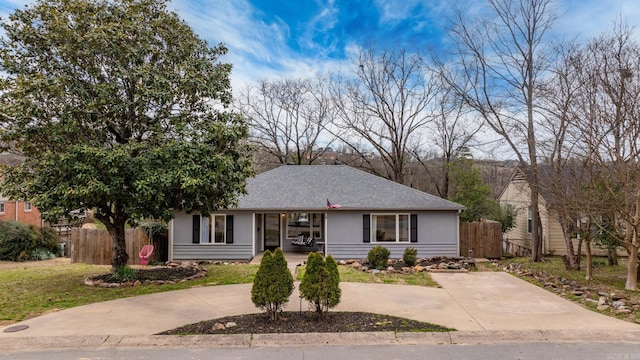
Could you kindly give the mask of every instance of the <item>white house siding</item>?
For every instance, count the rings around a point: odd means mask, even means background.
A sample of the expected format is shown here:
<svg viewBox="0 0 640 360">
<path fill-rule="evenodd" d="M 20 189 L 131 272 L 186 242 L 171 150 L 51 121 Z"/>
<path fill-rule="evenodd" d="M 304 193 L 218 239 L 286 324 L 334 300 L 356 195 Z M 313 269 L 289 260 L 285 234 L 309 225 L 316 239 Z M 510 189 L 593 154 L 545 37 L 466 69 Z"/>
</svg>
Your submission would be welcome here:
<svg viewBox="0 0 640 360">
<path fill-rule="evenodd" d="M 401 258 L 405 249 L 412 246 L 418 250 L 418 257 L 449 256 L 458 256 L 458 228 L 457 211 L 408 212 L 418 214 L 418 241 L 397 243 L 382 242 L 378 243 L 374 242 L 368 243 L 363 243 L 363 214 L 373 214 L 377 212 L 355 212 L 338 211 L 329 213 L 327 219 L 328 223 L 327 252 L 337 259 L 357 259 L 366 258 L 371 248 L 379 244 L 390 250 L 392 258 Z"/>
<path fill-rule="evenodd" d="M 191 260 L 249 260 L 253 257 L 252 234 L 252 214 L 245 212 L 223 212 L 226 214 L 234 216 L 234 235 L 232 244 L 192 244 L 192 214 L 182 213 L 176 213 L 170 228 L 171 232 L 170 236 L 173 252 L 172 261 Z"/>
</svg>

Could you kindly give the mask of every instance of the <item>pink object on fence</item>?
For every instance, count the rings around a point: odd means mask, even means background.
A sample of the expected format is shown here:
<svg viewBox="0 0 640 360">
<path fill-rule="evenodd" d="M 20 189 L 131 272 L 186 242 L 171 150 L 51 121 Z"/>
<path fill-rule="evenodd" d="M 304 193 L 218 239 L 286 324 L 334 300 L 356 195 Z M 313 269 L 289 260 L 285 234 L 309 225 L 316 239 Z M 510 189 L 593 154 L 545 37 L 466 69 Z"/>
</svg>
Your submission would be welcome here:
<svg viewBox="0 0 640 360">
<path fill-rule="evenodd" d="M 151 255 L 153 253 L 154 247 L 153 245 L 144 245 L 139 254 L 141 261 L 140 260 L 141 265 L 147 265 L 147 261 L 148 259 Z"/>
</svg>

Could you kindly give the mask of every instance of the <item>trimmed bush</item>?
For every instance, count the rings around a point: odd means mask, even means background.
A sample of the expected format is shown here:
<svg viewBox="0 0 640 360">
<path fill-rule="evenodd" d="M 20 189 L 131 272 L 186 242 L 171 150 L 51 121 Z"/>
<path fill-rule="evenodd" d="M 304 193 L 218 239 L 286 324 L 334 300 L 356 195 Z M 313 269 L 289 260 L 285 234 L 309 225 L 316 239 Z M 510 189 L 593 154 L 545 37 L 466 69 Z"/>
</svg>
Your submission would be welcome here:
<svg viewBox="0 0 640 360">
<path fill-rule="evenodd" d="M 18 222 L 12 221 L 4 221 L 0 223 L 0 260 L 19 261 L 28 260 L 31 254 L 35 249 L 38 238 L 38 233 L 32 226 L 28 226 Z"/>
<path fill-rule="evenodd" d="M 413 266 L 416 264 L 417 256 L 417 249 L 412 247 L 407 247 L 404 252 L 403 255 L 403 263 L 407 265 L 408 266 Z"/>
<path fill-rule="evenodd" d="M 385 268 L 387 264 L 390 255 L 390 251 L 386 248 L 382 246 L 378 245 L 370 250 L 368 254 L 368 260 L 370 267 L 381 270 Z"/>
<path fill-rule="evenodd" d="M 331 308 L 339 304 L 341 296 L 341 290 L 339 287 L 339 274 L 337 264 L 333 258 L 329 256 L 325 259 L 320 253 L 314 252 L 309 255 L 304 275 L 300 285 L 300 296 L 311 303 L 316 313 L 320 316 L 324 314 Z"/>
<path fill-rule="evenodd" d="M 287 263 L 282 251 L 279 247 L 273 254 L 269 251 L 265 251 L 258 271 L 254 279 L 251 292 L 251 301 L 258 307 L 266 311 L 272 320 L 278 320 L 280 313 L 288 301 L 294 287 L 292 274 L 287 267 Z"/>
</svg>

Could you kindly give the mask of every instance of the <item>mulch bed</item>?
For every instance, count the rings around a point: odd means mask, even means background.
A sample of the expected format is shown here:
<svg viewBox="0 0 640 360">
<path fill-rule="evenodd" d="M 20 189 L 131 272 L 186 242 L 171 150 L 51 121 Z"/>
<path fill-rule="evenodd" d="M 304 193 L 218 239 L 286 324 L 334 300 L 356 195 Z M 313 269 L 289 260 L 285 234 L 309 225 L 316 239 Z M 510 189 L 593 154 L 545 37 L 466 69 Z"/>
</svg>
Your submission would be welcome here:
<svg viewBox="0 0 640 360">
<path fill-rule="evenodd" d="M 180 266 L 176 267 L 160 267 L 141 269 L 134 269 L 136 275 L 136 279 L 141 282 L 150 281 L 172 281 L 177 282 L 195 275 L 203 271 L 203 269 L 199 267 L 189 266 L 185 267 Z M 114 274 L 110 273 L 91 277 L 91 280 L 96 281 L 101 281 L 107 283 L 119 283 L 123 282 L 115 278 Z"/>
<path fill-rule="evenodd" d="M 277 333 L 305 333 L 348 332 L 379 332 L 383 331 L 402 332 L 441 332 L 455 330 L 441 326 L 393 316 L 362 312 L 328 312 L 324 318 L 318 318 L 314 312 L 282 312 L 280 320 L 272 321 L 265 313 L 231 316 L 196 323 L 159 333 L 158 335 L 185 335 L 208 334 L 254 334 Z M 213 329 L 217 323 L 217 328 L 224 327 L 218 330 Z"/>
</svg>

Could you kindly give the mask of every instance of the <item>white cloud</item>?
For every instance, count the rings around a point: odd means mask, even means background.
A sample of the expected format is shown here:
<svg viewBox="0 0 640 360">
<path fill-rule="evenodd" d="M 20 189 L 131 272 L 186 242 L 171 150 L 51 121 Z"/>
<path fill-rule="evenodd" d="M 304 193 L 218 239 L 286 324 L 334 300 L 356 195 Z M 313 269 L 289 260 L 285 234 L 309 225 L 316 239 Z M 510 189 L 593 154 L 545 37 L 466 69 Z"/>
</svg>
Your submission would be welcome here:
<svg viewBox="0 0 640 360">
<path fill-rule="evenodd" d="M 638 19 L 640 19 L 640 2 L 636 0 L 609 0 L 605 1 L 597 0 L 565 0 L 560 10 L 558 22 L 556 29 L 571 37 L 576 37 L 583 41 L 587 41 L 601 34 L 612 30 L 614 22 L 621 19 L 631 26 L 639 26 Z M 636 30 L 636 39 L 640 40 L 640 32 Z"/>
</svg>

